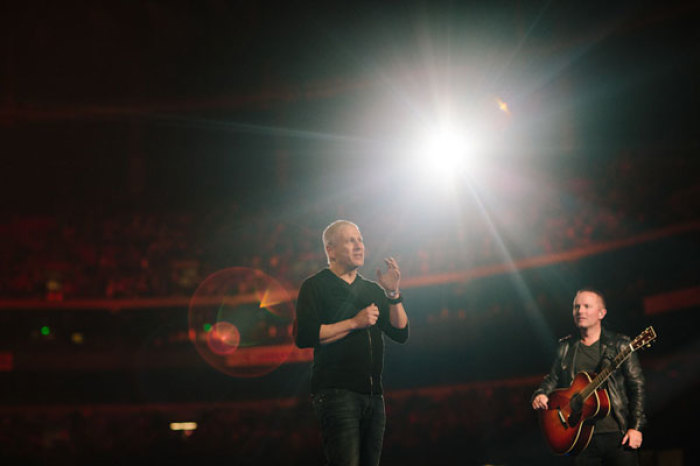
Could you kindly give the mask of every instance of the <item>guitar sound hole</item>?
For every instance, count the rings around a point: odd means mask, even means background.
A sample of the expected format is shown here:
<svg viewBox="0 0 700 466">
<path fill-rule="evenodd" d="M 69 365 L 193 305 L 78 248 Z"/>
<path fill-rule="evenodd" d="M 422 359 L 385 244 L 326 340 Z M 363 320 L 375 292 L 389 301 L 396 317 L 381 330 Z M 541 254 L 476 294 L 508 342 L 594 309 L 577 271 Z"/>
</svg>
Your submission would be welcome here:
<svg viewBox="0 0 700 466">
<path fill-rule="evenodd" d="M 578 393 L 572 397 L 570 403 L 569 403 L 572 410 L 572 413 L 580 413 L 582 409 L 583 405 L 583 400 L 581 396 Z"/>
</svg>

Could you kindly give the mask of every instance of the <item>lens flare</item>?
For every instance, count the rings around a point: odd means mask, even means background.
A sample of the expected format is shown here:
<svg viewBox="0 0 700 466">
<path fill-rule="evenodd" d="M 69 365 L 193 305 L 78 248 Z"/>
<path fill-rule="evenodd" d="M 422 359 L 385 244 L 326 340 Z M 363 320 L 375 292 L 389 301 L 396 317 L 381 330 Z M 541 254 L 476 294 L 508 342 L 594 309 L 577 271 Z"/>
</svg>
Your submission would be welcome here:
<svg viewBox="0 0 700 466">
<path fill-rule="evenodd" d="M 496 102 L 498 106 L 499 110 L 506 114 L 506 115 L 511 116 L 511 112 L 509 107 L 508 104 L 499 97 L 496 97 Z"/>
<path fill-rule="evenodd" d="M 215 324 L 207 334 L 207 345 L 211 351 L 218 355 L 224 355 L 233 353 L 238 348 L 240 341 L 240 334 L 236 326 L 228 322 L 223 321 Z"/>
<path fill-rule="evenodd" d="M 294 348 L 293 335 L 294 309 L 289 290 L 278 281 L 257 269 L 234 267 L 214 273 L 201 283 L 190 300 L 188 337 L 204 360 L 219 371 L 235 377 L 257 377 L 273 371 L 285 361 Z"/>
</svg>

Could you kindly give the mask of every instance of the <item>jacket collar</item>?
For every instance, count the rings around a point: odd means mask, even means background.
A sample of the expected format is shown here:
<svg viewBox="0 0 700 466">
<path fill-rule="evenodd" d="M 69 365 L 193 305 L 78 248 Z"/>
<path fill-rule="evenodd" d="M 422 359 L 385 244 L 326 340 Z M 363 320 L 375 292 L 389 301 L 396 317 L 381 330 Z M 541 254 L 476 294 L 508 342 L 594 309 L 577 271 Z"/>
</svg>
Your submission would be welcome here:
<svg viewBox="0 0 700 466">
<path fill-rule="evenodd" d="M 607 330 L 606 329 L 605 327 L 602 327 L 601 332 L 600 341 L 603 348 L 608 347 L 613 347 L 614 343 L 613 334 Z"/>
<path fill-rule="evenodd" d="M 599 340 L 602 346 L 614 346 L 614 341 L 613 334 L 609 331 L 603 326 L 601 329 L 601 334 Z M 576 333 L 571 340 L 572 345 L 577 343 L 581 341 L 580 333 Z"/>
</svg>

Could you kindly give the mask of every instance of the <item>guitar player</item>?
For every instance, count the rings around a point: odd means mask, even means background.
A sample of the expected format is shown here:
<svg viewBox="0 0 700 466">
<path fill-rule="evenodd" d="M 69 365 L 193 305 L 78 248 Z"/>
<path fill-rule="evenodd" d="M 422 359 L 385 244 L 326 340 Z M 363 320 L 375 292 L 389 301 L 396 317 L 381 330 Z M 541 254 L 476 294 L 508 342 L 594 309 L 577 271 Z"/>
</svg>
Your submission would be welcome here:
<svg viewBox="0 0 700 466">
<path fill-rule="evenodd" d="M 566 336 L 560 340 L 555 360 L 549 372 L 532 396 L 532 407 L 536 410 L 548 409 L 549 396 L 554 389 L 570 387 L 576 374 L 582 371 L 595 374 L 607 366 L 622 349 L 630 344 L 630 338 L 602 327 L 602 321 L 607 313 L 604 296 L 601 292 L 591 288 L 584 288 L 577 292 L 573 302 L 573 320 L 579 331 L 579 337 Z M 646 420 L 644 412 L 644 380 L 638 357 L 633 353 L 610 377 L 605 385 L 611 410 L 609 415 L 596 420 L 591 441 L 583 451 L 572 459 L 575 466 L 601 465 L 638 465 L 638 449 L 642 442 L 642 429 Z"/>
</svg>

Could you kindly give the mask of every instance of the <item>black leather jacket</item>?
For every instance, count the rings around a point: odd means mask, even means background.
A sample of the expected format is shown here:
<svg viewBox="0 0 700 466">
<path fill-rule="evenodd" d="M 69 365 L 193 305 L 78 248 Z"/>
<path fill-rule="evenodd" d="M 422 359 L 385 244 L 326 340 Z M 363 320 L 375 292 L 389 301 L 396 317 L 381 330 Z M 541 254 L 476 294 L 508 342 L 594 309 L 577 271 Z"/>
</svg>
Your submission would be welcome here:
<svg viewBox="0 0 700 466">
<path fill-rule="evenodd" d="M 642 430 L 646 423 L 646 417 L 644 413 L 644 380 L 639 360 L 634 351 L 629 358 L 610 376 L 604 386 L 608 392 L 614 415 L 624 433 L 628 429 Z M 532 399 L 540 394 L 549 395 L 555 388 L 568 388 L 574 380 L 574 360 L 578 346 L 579 339 L 570 336 L 560 339 L 556 357 L 551 369 L 533 395 Z M 602 358 L 611 361 L 624 347 L 630 345 L 630 337 L 603 329 L 600 337 Z"/>
</svg>

